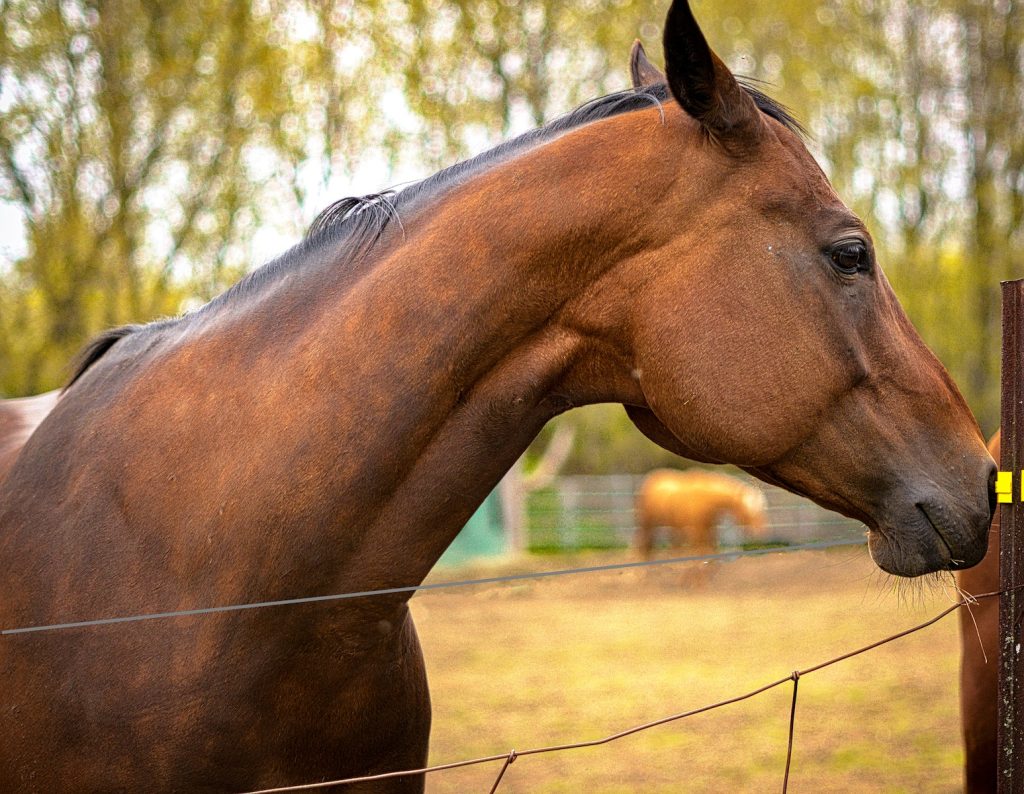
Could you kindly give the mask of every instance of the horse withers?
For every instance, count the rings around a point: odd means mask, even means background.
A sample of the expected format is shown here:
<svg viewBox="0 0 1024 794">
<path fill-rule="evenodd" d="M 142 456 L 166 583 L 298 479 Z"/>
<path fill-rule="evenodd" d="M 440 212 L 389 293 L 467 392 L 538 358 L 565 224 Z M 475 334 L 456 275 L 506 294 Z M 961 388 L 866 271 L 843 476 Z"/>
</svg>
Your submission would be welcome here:
<svg viewBox="0 0 1024 794">
<path fill-rule="evenodd" d="M 973 565 L 985 555 L 994 467 L 974 419 L 948 374 L 915 333 L 882 272 L 866 227 L 836 196 L 788 113 L 764 94 L 737 81 L 709 47 L 685 1 L 671 4 L 664 32 L 665 74 L 635 53 L 637 87 L 593 101 L 550 124 L 401 191 L 341 201 L 325 210 L 302 243 L 203 308 L 183 318 L 106 333 L 92 344 L 60 400 L 25 443 L 0 489 L 0 628 L 41 629 L 55 624 L 417 585 L 473 512 L 549 419 L 577 405 L 621 402 L 638 428 L 664 447 L 696 461 L 730 463 L 867 524 L 874 561 L 888 572 L 908 576 Z M 431 710 L 424 663 L 404 591 L 381 596 L 13 634 L 0 636 L 0 782 L 10 792 L 239 791 L 420 768 L 427 760 Z M 366 783 L 361 791 L 421 792 L 423 774 Z"/>
</svg>

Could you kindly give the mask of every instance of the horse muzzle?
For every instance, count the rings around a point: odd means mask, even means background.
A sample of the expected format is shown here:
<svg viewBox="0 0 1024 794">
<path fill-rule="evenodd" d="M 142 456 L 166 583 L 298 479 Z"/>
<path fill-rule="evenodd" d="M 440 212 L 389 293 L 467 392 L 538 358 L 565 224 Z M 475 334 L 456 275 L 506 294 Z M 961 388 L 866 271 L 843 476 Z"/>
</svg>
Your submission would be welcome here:
<svg viewBox="0 0 1024 794">
<path fill-rule="evenodd" d="M 873 559 L 882 570 L 898 576 L 912 577 L 943 570 L 956 570 L 973 567 L 982 560 L 987 550 L 990 521 L 995 508 L 994 489 L 995 466 L 989 460 L 984 467 L 984 476 L 979 479 L 979 488 L 953 496 L 950 492 L 933 487 L 903 497 L 895 511 L 869 528 L 869 550 Z"/>
</svg>

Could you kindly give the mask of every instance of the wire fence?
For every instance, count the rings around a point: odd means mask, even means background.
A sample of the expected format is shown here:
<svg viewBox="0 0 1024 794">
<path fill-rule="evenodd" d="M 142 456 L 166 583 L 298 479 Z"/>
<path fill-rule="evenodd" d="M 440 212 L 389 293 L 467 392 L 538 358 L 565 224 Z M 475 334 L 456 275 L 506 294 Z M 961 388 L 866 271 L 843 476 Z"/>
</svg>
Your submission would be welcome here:
<svg viewBox="0 0 1024 794">
<path fill-rule="evenodd" d="M 529 756 L 555 753 L 607 745 L 638 733 L 750 699 L 791 682 L 792 692 L 785 766 L 782 778 L 782 792 L 787 792 L 793 755 L 796 712 L 800 678 L 927 628 L 954 612 L 981 599 L 999 596 L 1001 591 L 973 596 L 962 593 L 958 601 L 926 621 L 882 639 L 802 669 L 746 692 L 700 707 L 629 727 L 604 737 L 510 751 L 414 769 L 406 769 L 377 774 L 255 790 L 245 794 L 273 794 L 324 789 L 404 777 L 424 775 L 484 764 L 501 764 L 490 790 L 491 794 L 498 790 L 510 766 L 519 759 Z M 750 549 L 737 549 L 708 554 L 606 564 L 467 579 L 433 582 L 412 586 L 396 587 L 248 603 L 210 606 L 184 610 L 95 618 L 53 624 L 13 627 L 0 630 L 0 635 L 13 635 L 161 619 L 178 618 L 300 604 L 309 604 L 396 594 L 404 594 L 528 580 L 539 580 L 600 572 L 737 559 L 812 550 L 821 550 L 864 545 L 866 538 L 841 537 L 793 545 Z"/>
<path fill-rule="evenodd" d="M 644 475 L 613 474 L 609 475 L 577 475 L 559 476 L 549 487 L 530 493 L 527 500 L 526 545 L 531 551 L 628 548 L 634 545 L 636 494 Z M 866 528 L 862 523 L 827 510 L 802 497 L 759 481 L 744 473 L 731 473 L 733 477 L 762 493 L 766 501 L 765 517 L 771 539 L 792 544 L 806 543 L 816 538 L 824 527 L 831 535 L 862 536 Z M 719 538 L 725 545 L 742 541 L 743 532 L 726 516 L 719 526 Z"/>
<path fill-rule="evenodd" d="M 403 594 L 525 580 L 539 579 L 588 573 L 663 566 L 674 564 L 732 560 L 742 558 L 809 550 L 821 550 L 845 546 L 865 545 L 866 539 L 839 538 L 789 546 L 775 546 L 753 549 L 740 549 L 701 555 L 667 558 L 634 562 L 625 562 L 470 579 L 446 581 L 414 585 L 227 605 L 212 606 L 181 610 L 87 619 L 59 623 L 5 628 L 0 631 L 0 636 L 43 632 L 163 619 L 186 617 L 303 604 L 310 604 L 387 595 Z"/>
<path fill-rule="evenodd" d="M 371 775 L 249 791 L 244 794 L 282 794 L 289 792 L 316 790 L 416 775 L 422 775 L 483 764 L 503 762 L 490 790 L 490 794 L 497 791 L 509 766 L 520 758 L 601 746 L 653 728 L 747 700 L 791 682 L 793 686 L 790 712 L 786 761 L 782 782 L 782 793 L 787 794 L 793 751 L 795 722 L 799 681 L 804 677 L 929 627 L 956 611 L 984 599 L 1001 596 L 1005 591 L 996 591 L 977 595 L 962 595 L 958 601 L 926 621 L 871 643 L 802 669 L 752 690 L 702 707 L 674 714 L 634 726 L 602 738 L 517 750 L 415 769 L 410 769 Z"/>
</svg>

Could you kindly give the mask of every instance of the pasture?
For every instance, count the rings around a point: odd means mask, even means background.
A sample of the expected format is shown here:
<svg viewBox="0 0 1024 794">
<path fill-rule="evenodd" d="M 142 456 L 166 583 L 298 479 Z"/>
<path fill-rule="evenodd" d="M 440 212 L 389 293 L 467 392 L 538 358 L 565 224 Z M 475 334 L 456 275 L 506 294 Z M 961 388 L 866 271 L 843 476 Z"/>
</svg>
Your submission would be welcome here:
<svg viewBox="0 0 1024 794">
<path fill-rule="evenodd" d="M 692 566 L 590 574 L 417 594 L 411 603 L 426 656 L 434 708 L 430 763 L 440 763 L 517 749 L 602 737 L 633 725 L 737 695 L 782 676 L 921 622 L 949 605 L 954 595 L 936 580 L 898 588 L 872 565 L 863 547 L 797 552 L 713 564 L 710 587 L 694 590 Z M 952 615 L 929 628 L 800 680 L 790 792 L 952 792 L 961 790 L 957 686 L 958 646 L 956 616 Z M 786 685 L 738 704 L 652 729 L 600 747 L 522 758 L 508 768 L 499 792 L 724 792 L 781 790 L 792 687 Z M 514 567 L 436 571 L 431 581 L 622 560 L 621 553 L 530 560 Z M 428 775 L 427 792 L 488 791 L 500 763 Z"/>
</svg>

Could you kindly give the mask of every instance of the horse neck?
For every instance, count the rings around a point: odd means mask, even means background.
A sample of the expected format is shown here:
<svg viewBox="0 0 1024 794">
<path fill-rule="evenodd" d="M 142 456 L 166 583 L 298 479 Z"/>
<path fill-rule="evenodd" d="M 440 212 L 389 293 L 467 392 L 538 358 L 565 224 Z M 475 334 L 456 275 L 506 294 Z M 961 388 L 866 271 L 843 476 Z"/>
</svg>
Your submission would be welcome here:
<svg viewBox="0 0 1024 794">
<path fill-rule="evenodd" d="M 735 492 L 732 510 L 733 515 L 736 522 L 757 532 L 761 530 L 762 526 L 759 521 L 761 511 L 753 506 L 751 493 L 744 487 L 738 487 Z"/>
<path fill-rule="evenodd" d="M 312 415 L 317 419 L 295 428 L 296 466 L 313 469 L 305 479 L 319 483 L 324 516 L 304 517 L 304 527 L 332 523 L 345 539 L 335 550 L 334 568 L 347 587 L 370 581 L 378 587 L 420 582 L 457 532 L 549 418 L 577 404 L 638 399 L 624 351 L 611 349 L 595 330 L 580 323 L 579 297 L 621 259 L 627 224 L 608 217 L 607 200 L 584 200 L 595 175 L 556 150 L 541 157 L 527 157 L 483 175 L 441 202 L 434 212 L 403 220 L 373 265 L 354 283 L 333 291 L 320 280 L 308 295 L 290 302 L 315 318 L 290 347 L 287 381 L 315 381 Z M 307 543 L 324 547 L 323 538 L 307 537 Z"/>
</svg>

